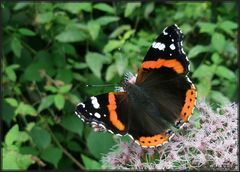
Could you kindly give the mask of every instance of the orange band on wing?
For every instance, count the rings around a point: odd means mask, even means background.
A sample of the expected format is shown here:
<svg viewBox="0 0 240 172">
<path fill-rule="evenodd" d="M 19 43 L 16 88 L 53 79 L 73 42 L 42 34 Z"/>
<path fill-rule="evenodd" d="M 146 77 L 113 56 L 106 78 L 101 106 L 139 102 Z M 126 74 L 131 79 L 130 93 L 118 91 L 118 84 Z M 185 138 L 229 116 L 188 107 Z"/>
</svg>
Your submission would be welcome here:
<svg viewBox="0 0 240 172">
<path fill-rule="evenodd" d="M 143 62 L 142 67 L 142 68 L 149 69 L 157 69 L 162 67 L 173 68 L 174 71 L 179 74 L 182 73 L 183 73 L 184 69 L 181 63 L 175 59 L 168 59 L 170 60 L 163 59 L 159 59 L 156 61 L 147 61 Z"/>
<path fill-rule="evenodd" d="M 165 134 L 158 134 L 156 135 L 147 137 L 143 137 L 145 136 L 140 137 L 138 141 L 141 146 L 148 146 L 146 147 L 154 146 L 158 146 L 163 144 L 168 141 L 170 136 L 168 136 Z"/>
<path fill-rule="evenodd" d="M 182 117 L 180 118 L 184 120 L 184 122 L 188 122 L 188 119 L 192 114 L 193 109 L 195 105 L 196 97 L 196 91 L 194 86 L 192 85 L 191 84 L 191 89 L 189 89 L 186 93 L 185 103 L 182 109 L 181 114 L 180 116 Z"/>
<path fill-rule="evenodd" d="M 118 118 L 116 110 L 117 106 L 116 105 L 116 101 L 114 93 L 110 92 L 108 95 L 108 97 L 109 105 L 107 106 L 108 108 L 110 120 L 112 123 L 118 130 L 122 131 L 126 128 L 125 127 L 123 124 Z"/>
</svg>

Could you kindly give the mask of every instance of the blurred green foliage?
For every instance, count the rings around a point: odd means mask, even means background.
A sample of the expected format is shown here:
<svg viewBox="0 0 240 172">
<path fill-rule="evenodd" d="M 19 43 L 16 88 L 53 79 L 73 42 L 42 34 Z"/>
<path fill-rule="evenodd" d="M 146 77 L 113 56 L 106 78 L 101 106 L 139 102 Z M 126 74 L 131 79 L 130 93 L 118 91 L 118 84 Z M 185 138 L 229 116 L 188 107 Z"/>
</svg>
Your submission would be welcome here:
<svg viewBox="0 0 240 172">
<path fill-rule="evenodd" d="M 147 50 L 157 35 L 167 26 L 176 23 L 182 30 L 184 34 L 184 48 L 191 62 L 191 70 L 190 75 L 198 90 L 198 99 L 205 99 L 213 104 L 222 104 L 232 101 L 236 101 L 237 95 L 237 26 L 236 20 L 237 16 L 237 5 L 233 3 L 155 3 L 125 3 L 121 2 L 103 3 L 36 3 L 22 2 L 20 3 L 3 3 L 1 7 L 3 12 L 3 76 L 2 80 L 3 88 L 3 137 L 2 147 L 3 153 L 3 169 L 68 169 L 81 168 L 76 161 L 83 165 L 87 169 L 96 169 L 101 167 L 100 159 L 103 154 L 108 152 L 115 142 L 112 135 L 108 133 L 96 133 L 75 116 L 74 112 L 76 104 L 90 96 L 111 91 L 114 87 L 86 87 L 86 84 L 104 84 L 109 83 L 118 84 L 125 72 L 136 72 L 141 63 Z"/>
</svg>

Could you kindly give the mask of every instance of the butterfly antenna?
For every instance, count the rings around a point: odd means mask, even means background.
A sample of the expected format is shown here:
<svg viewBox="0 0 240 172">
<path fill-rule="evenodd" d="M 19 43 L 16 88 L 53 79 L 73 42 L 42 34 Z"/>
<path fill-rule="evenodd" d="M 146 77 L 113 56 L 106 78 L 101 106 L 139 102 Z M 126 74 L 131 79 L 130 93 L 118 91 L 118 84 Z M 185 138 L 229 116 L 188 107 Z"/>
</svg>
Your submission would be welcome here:
<svg viewBox="0 0 240 172">
<path fill-rule="evenodd" d="M 90 84 L 92 85 L 87 84 L 84 86 L 89 87 L 104 87 L 117 86 L 116 84 Z"/>
</svg>

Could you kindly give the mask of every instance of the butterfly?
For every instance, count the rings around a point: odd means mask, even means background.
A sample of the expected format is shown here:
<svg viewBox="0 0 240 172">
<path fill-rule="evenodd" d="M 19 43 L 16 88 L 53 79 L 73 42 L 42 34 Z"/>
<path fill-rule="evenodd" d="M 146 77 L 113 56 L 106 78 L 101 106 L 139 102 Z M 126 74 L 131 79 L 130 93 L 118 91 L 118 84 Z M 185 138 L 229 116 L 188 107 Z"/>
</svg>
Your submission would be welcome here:
<svg viewBox="0 0 240 172">
<path fill-rule="evenodd" d="M 97 126 L 101 129 L 106 130 L 117 135 L 129 135 L 138 144 L 143 147 L 158 147 L 168 142 L 174 135 L 174 133 L 171 127 L 181 128 L 184 124 L 188 122 L 196 103 L 196 88 L 189 78 L 188 74 L 190 70 L 189 61 L 183 49 L 183 35 L 177 24 L 166 27 L 163 31 L 152 44 L 147 53 L 140 67 L 136 76 L 132 75 L 127 75 L 127 79 L 122 82 L 121 89 L 111 92 L 91 97 L 87 100 L 78 104 L 75 111 L 76 115 L 84 121 L 84 122 L 89 123 L 96 127 Z"/>
</svg>

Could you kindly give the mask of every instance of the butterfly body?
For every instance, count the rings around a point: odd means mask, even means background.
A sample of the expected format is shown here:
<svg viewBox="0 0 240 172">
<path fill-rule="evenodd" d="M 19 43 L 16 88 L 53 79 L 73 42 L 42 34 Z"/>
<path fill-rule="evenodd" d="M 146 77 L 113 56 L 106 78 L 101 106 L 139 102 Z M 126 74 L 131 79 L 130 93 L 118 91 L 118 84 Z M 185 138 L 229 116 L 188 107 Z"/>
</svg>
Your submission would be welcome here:
<svg viewBox="0 0 240 172">
<path fill-rule="evenodd" d="M 147 53 L 142 64 L 139 69 L 137 76 L 132 76 L 122 82 L 122 86 L 119 92 L 112 92 L 92 97 L 86 101 L 77 105 L 76 114 L 85 122 L 100 126 L 105 129 L 115 134 L 122 135 L 127 134 L 143 147 L 154 147 L 159 146 L 167 142 L 174 135 L 173 131 L 169 129 L 173 126 L 180 128 L 183 124 L 187 122 L 192 113 L 195 104 L 196 96 L 196 91 L 194 86 L 187 75 L 189 71 L 189 62 L 182 48 L 182 34 L 180 30 L 175 24 L 166 28 L 153 43 Z"/>
</svg>

